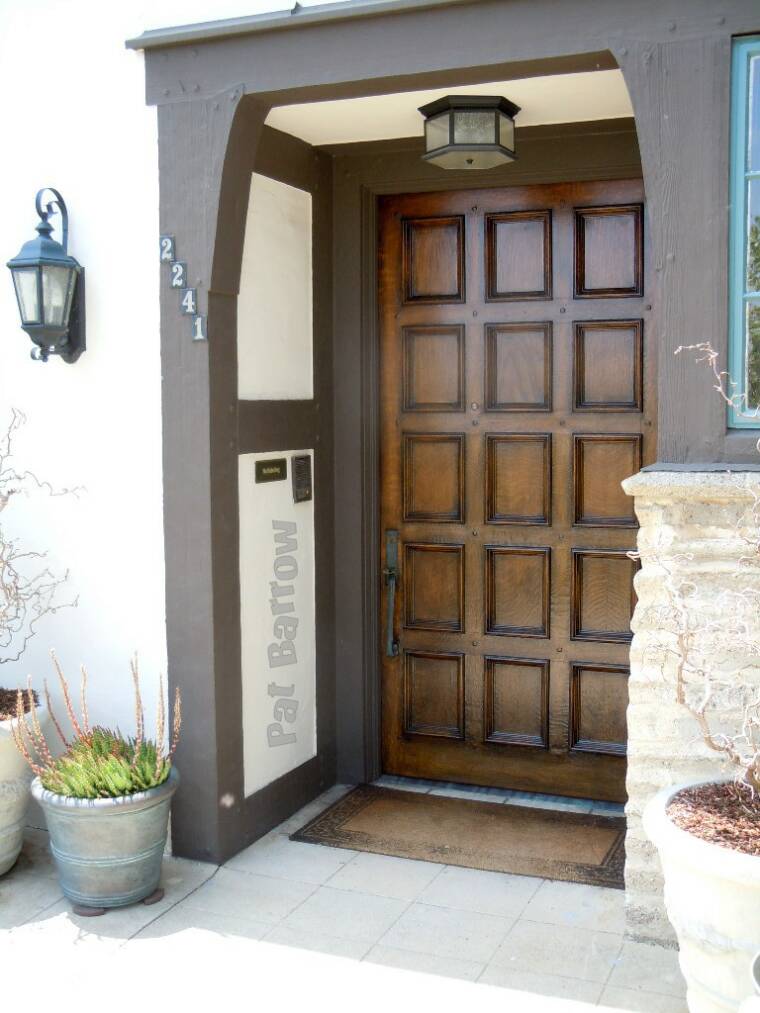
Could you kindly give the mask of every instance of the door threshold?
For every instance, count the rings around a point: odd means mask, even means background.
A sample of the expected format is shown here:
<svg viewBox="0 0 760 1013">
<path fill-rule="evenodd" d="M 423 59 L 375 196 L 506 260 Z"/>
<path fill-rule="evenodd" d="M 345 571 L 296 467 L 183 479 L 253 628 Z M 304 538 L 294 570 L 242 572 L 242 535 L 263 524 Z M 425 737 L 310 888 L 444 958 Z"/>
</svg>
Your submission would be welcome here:
<svg viewBox="0 0 760 1013">
<path fill-rule="evenodd" d="M 476 786 L 467 784 L 419 779 L 389 774 L 384 774 L 372 783 L 379 787 L 387 787 L 411 792 L 500 804 L 507 804 L 597 815 L 616 816 L 624 816 L 625 804 L 588 799 L 559 796 L 508 789 Z"/>
</svg>

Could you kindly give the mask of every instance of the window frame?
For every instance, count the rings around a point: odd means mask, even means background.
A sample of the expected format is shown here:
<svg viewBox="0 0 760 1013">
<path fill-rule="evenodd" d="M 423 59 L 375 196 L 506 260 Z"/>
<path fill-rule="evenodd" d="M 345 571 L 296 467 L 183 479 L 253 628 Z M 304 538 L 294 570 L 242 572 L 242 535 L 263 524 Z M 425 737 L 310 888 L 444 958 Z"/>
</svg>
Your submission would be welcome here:
<svg viewBox="0 0 760 1013">
<path fill-rule="evenodd" d="M 732 47 L 731 96 L 730 192 L 728 299 L 729 303 L 729 374 L 736 379 L 742 394 L 746 392 L 747 350 L 745 336 L 745 308 L 748 302 L 756 300 L 760 303 L 760 292 L 748 292 L 746 288 L 746 273 L 748 236 L 747 221 L 749 180 L 760 179 L 760 168 L 748 169 L 748 142 L 749 138 L 750 88 L 749 68 L 753 57 L 760 57 L 760 35 L 734 38 Z M 728 407 L 729 427 L 735 429 L 760 429 L 760 410 L 751 418 L 744 417 L 738 408 Z"/>
</svg>

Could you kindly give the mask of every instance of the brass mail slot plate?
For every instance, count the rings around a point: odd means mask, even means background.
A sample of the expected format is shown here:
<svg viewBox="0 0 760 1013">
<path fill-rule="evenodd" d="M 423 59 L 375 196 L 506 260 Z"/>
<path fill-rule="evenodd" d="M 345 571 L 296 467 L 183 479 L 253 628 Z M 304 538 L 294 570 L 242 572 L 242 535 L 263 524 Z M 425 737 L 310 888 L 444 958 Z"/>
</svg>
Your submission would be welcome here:
<svg viewBox="0 0 760 1013">
<path fill-rule="evenodd" d="M 279 458 L 281 459 L 261 460 L 255 462 L 255 483 L 261 483 L 280 481 L 287 479 L 287 458 Z"/>
</svg>

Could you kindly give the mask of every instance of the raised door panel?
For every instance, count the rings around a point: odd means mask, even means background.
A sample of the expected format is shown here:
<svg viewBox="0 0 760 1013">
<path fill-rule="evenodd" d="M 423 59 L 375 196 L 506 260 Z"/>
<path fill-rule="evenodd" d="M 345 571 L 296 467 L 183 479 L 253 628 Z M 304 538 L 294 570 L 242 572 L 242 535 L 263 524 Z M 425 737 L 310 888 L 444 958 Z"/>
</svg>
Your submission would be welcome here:
<svg viewBox="0 0 760 1013">
<path fill-rule="evenodd" d="M 541 547 L 490 545 L 485 547 L 486 612 L 485 623 L 486 633 L 500 636 L 549 637 L 550 593 L 550 548 Z"/>
<path fill-rule="evenodd" d="M 621 484 L 625 479 L 637 473 L 641 467 L 641 447 L 642 439 L 640 434 L 575 434 L 574 439 L 574 523 L 579 526 L 600 527 L 636 527 L 636 520 L 632 498 L 626 495 Z"/>
<path fill-rule="evenodd" d="M 455 303 L 464 301 L 465 296 L 464 257 L 464 218 L 459 216 L 403 220 L 403 253 L 404 299 L 406 303 Z"/>
<path fill-rule="evenodd" d="M 628 695 L 627 686 L 629 671 L 627 666 L 589 663 L 574 663 L 571 670 L 570 735 L 570 748 L 576 752 L 588 752 L 624 756 L 626 752 L 627 732 L 627 720 L 626 716 Z"/>
<path fill-rule="evenodd" d="M 464 454 L 465 443 L 463 434 L 403 434 L 403 495 L 404 521 L 461 522 L 464 518 Z"/>
<path fill-rule="evenodd" d="M 543 210 L 532 212 L 512 212 L 486 215 L 486 297 L 488 301 L 506 301 L 550 299 L 552 291 L 552 257 L 551 210 Z"/>
<path fill-rule="evenodd" d="M 404 731 L 406 735 L 419 735 L 458 739 L 464 739 L 465 706 L 464 701 L 464 655 L 457 653 L 406 651 L 403 658 L 404 686 Z"/>
<path fill-rule="evenodd" d="M 621 298 L 643 295 L 643 206 L 639 204 L 575 208 L 575 298 Z"/>
<path fill-rule="evenodd" d="M 551 434 L 527 434 L 486 435 L 486 522 L 493 524 L 533 524 L 547 525 L 551 523 Z"/>
<path fill-rule="evenodd" d="M 643 322 L 639 320 L 580 321 L 575 324 L 574 384 L 574 411 L 639 412 L 643 411 Z"/>
<path fill-rule="evenodd" d="M 464 627 L 464 545 L 458 544 L 407 543 L 404 547 L 404 563 L 403 584 L 405 608 L 405 626 L 409 629 L 416 629 L 461 632 Z"/>
<path fill-rule="evenodd" d="M 542 748 L 548 748 L 549 694 L 549 661 L 543 660 L 494 656 L 485 658 L 484 717 L 484 736 L 487 743 L 528 746 Z"/>
<path fill-rule="evenodd" d="M 550 322 L 488 324 L 485 329 L 485 406 L 488 411 L 550 411 L 552 406 L 552 326 Z"/>
<path fill-rule="evenodd" d="M 628 550 L 604 549 L 572 549 L 572 583 L 571 598 L 572 639 L 617 643 L 628 643 L 632 638 L 630 626 L 635 600 L 633 580 L 637 565 L 628 555 Z"/>
<path fill-rule="evenodd" d="M 410 412 L 440 411 L 449 412 L 460 412 L 465 410 L 465 352 L 464 329 L 463 325 L 429 325 L 403 328 L 402 336 L 403 348 L 403 373 L 402 382 L 404 410 Z"/>
</svg>

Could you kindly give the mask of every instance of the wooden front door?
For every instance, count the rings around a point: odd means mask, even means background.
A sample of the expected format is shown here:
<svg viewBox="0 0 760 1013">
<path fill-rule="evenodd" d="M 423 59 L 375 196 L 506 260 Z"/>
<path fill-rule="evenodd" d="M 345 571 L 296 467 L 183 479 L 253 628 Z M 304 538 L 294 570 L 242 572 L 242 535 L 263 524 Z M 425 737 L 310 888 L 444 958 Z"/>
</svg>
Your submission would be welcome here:
<svg viewBox="0 0 760 1013">
<path fill-rule="evenodd" d="M 632 501 L 621 491 L 621 481 L 655 458 L 654 356 L 648 347 L 642 182 L 636 181 L 550 185 L 387 197 L 380 201 L 381 516 L 384 559 L 382 701 L 383 765 L 389 773 L 612 800 L 624 800 L 628 659 L 635 565 L 626 555 L 635 545 L 636 525 Z"/>
</svg>

